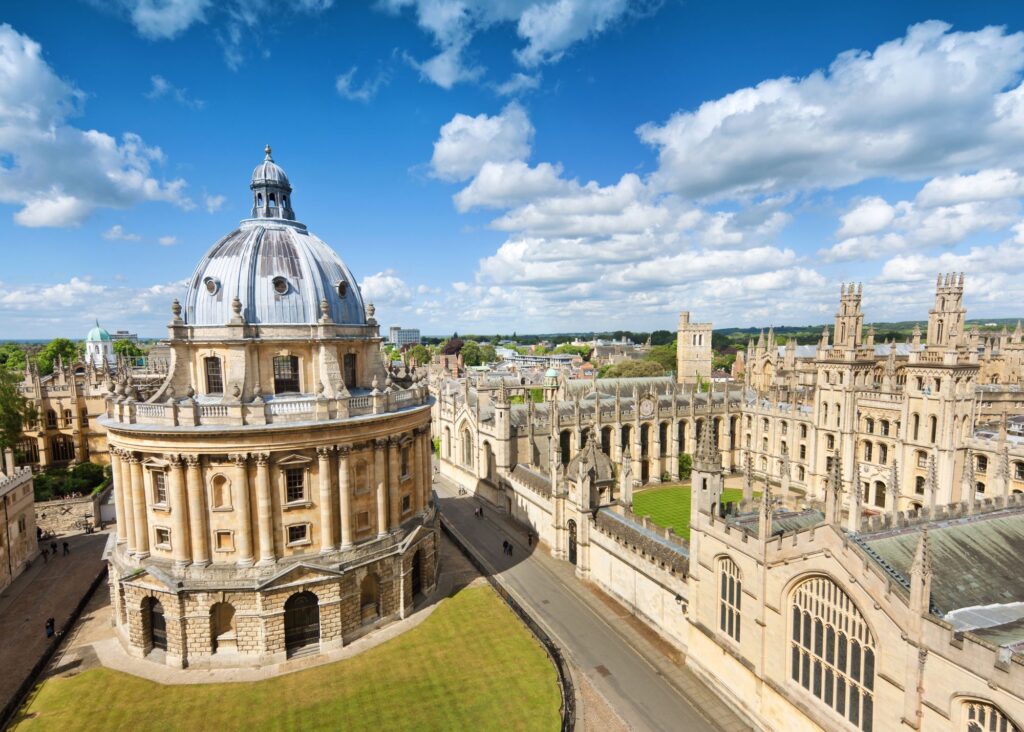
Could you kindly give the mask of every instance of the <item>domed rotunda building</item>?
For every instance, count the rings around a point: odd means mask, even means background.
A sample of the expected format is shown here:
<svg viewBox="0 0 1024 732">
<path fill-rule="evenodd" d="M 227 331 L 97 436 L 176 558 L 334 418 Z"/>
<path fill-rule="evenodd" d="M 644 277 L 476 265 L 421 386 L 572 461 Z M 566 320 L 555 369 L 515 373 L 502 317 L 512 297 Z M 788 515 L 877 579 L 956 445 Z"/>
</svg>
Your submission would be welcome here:
<svg viewBox="0 0 1024 732">
<path fill-rule="evenodd" d="M 418 596 L 434 588 L 437 560 L 437 523 L 431 493 L 430 399 L 425 381 L 391 379 L 381 359 L 379 327 L 352 274 L 335 252 L 294 218 L 291 183 L 268 149 L 252 175 L 252 215 L 212 246 L 191 275 L 183 306 L 175 299 L 168 329 L 169 373 L 157 392 L 144 402 L 125 373 L 107 398 L 104 418 L 114 478 L 117 525 L 106 552 L 115 625 L 127 652 L 179 667 L 273 664 L 297 652 L 337 648 L 379 625 L 409 613 Z"/>
</svg>

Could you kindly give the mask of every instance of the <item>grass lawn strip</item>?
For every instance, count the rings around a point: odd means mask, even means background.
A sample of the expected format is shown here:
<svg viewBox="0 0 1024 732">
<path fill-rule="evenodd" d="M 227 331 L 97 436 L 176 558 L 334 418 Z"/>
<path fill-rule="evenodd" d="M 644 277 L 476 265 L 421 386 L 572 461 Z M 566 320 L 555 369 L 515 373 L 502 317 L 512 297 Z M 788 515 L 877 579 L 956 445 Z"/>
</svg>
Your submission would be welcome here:
<svg viewBox="0 0 1024 732">
<path fill-rule="evenodd" d="M 179 730 L 441 730 L 445 729 L 504 730 L 557 730 L 560 725 L 560 694 L 555 670 L 542 647 L 490 587 L 469 588 L 446 600 L 423 623 L 392 640 L 345 661 L 257 682 L 197 685 L 163 685 L 102 667 L 67 678 L 51 678 L 38 687 L 14 727 L 20 732 L 85 730 L 130 730 L 134 732 Z"/>
<path fill-rule="evenodd" d="M 672 487 L 645 489 L 633 495 L 633 513 L 642 516 L 647 516 L 660 527 L 673 527 L 673 532 L 689 541 L 690 533 L 691 490 L 689 486 L 670 486 Z M 725 489 L 722 493 L 722 502 L 740 501 L 742 497 L 742 489 Z"/>
</svg>

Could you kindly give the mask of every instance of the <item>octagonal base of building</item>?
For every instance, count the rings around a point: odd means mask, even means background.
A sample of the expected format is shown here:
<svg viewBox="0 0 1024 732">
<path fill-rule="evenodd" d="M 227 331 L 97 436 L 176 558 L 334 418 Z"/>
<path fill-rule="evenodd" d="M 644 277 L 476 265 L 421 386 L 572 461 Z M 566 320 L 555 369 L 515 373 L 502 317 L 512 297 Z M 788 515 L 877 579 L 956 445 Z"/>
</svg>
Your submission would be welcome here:
<svg viewBox="0 0 1024 732">
<path fill-rule="evenodd" d="M 436 511 L 430 510 L 422 517 L 404 524 L 401 530 L 345 551 L 297 557 L 268 566 L 247 567 L 193 566 L 177 570 L 172 563 L 147 558 L 139 560 L 127 553 L 123 544 L 113 546 L 108 554 L 109 584 L 117 636 L 127 654 L 180 668 L 218 668 L 262 666 L 281 662 L 291 657 L 338 649 L 373 630 L 410 614 L 418 599 L 434 590 L 438 571 L 439 543 Z"/>
</svg>

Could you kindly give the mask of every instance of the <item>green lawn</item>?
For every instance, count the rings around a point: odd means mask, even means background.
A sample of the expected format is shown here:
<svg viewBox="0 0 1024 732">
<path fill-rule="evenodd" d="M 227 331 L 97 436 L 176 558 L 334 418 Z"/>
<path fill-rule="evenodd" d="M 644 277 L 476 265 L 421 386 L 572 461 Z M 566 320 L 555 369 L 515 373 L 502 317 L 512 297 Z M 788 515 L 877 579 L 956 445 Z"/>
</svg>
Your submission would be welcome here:
<svg viewBox="0 0 1024 732">
<path fill-rule="evenodd" d="M 468 588 L 445 600 L 422 624 L 394 639 L 347 660 L 259 682 L 166 686 L 104 668 L 91 669 L 73 677 L 48 679 L 36 691 L 14 726 L 19 732 L 89 730 L 216 730 L 222 732 L 229 730 L 557 730 L 560 725 L 560 696 L 556 672 L 542 647 L 490 587 Z"/>
<path fill-rule="evenodd" d="M 690 537 L 689 521 L 690 523 L 691 490 L 689 486 L 675 486 L 646 489 L 633 494 L 633 510 L 637 515 L 648 516 L 656 524 L 663 527 L 671 526 L 676 534 L 689 541 Z M 742 500 L 742 489 L 724 489 L 722 495 L 722 503 Z"/>
</svg>

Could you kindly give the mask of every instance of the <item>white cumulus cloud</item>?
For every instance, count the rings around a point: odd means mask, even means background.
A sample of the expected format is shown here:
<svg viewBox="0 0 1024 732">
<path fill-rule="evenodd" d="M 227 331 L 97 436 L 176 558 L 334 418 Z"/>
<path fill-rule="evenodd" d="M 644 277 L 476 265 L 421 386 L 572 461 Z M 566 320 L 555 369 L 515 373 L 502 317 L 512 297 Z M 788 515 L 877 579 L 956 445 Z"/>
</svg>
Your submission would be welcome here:
<svg viewBox="0 0 1024 732">
<path fill-rule="evenodd" d="M 530 154 L 534 130 L 524 110 L 518 103 L 511 102 L 497 115 L 480 114 L 474 117 L 463 114 L 457 114 L 441 128 L 439 138 L 434 144 L 431 166 L 433 175 L 444 180 L 464 180 L 474 176 L 486 162 L 505 162 L 526 159 Z"/>
</svg>

